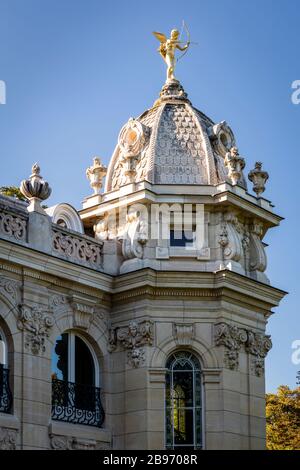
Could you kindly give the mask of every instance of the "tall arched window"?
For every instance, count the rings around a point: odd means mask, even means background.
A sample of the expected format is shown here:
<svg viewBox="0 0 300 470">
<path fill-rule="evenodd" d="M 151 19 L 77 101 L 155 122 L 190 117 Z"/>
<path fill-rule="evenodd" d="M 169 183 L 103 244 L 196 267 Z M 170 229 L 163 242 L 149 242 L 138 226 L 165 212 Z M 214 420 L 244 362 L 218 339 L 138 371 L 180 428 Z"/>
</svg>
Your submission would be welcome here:
<svg viewBox="0 0 300 470">
<path fill-rule="evenodd" d="M 179 351 L 173 354 L 167 362 L 166 366 L 168 370 L 166 374 L 166 449 L 172 449 L 189 448 L 198 449 L 202 449 L 202 397 L 201 374 L 200 364 L 197 358 L 190 352 Z"/>
<path fill-rule="evenodd" d="M 11 413 L 12 409 L 12 395 L 10 387 L 9 379 L 8 356 L 8 352 L 6 339 L 3 331 L 0 327 L 0 412 L 5 413 Z"/>
<path fill-rule="evenodd" d="M 52 353 L 52 419 L 100 427 L 104 419 L 104 413 L 101 402 L 100 393 L 100 375 L 97 360 L 92 349 L 84 339 L 76 333 L 72 332 L 66 332 L 58 337 Z"/>
</svg>

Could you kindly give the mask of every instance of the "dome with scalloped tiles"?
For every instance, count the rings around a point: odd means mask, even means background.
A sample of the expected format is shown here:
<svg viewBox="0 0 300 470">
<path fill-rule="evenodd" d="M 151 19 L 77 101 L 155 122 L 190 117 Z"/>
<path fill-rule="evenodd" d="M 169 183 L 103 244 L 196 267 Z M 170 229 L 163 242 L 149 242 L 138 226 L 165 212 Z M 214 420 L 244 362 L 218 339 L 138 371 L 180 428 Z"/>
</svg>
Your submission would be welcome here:
<svg viewBox="0 0 300 470">
<path fill-rule="evenodd" d="M 126 184 L 147 181 L 153 184 L 213 185 L 226 181 L 229 177 L 225 162 L 226 153 L 235 145 L 234 135 L 225 121 L 216 124 L 192 105 L 178 80 L 166 81 L 161 91 L 159 99 L 154 103 L 153 107 L 136 118 L 130 118 L 121 130 L 116 148 L 110 162 L 107 174 L 105 191 L 117 190 Z M 246 188 L 246 183 L 243 177 L 240 184 Z"/>
</svg>

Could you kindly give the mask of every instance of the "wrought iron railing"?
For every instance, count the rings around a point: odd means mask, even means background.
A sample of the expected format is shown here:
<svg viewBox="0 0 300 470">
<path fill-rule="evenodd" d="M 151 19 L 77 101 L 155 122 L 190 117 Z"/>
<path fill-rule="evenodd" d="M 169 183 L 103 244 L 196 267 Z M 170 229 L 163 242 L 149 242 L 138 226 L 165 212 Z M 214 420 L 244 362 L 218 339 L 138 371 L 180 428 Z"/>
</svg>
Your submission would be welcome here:
<svg viewBox="0 0 300 470">
<path fill-rule="evenodd" d="M 0 366 L 0 412 L 5 413 L 11 413 L 12 407 L 12 399 L 13 401 L 12 394 L 10 389 L 9 380 L 9 369 L 5 368 L 1 363 Z"/>
<path fill-rule="evenodd" d="M 105 416 L 101 401 L 101 389 L 97 387 L 64 381 L 56 379 L 52 379 L 52 419 L 76 424 L 80 424 L 101 427 L 104 421 Z"/>
</svg>

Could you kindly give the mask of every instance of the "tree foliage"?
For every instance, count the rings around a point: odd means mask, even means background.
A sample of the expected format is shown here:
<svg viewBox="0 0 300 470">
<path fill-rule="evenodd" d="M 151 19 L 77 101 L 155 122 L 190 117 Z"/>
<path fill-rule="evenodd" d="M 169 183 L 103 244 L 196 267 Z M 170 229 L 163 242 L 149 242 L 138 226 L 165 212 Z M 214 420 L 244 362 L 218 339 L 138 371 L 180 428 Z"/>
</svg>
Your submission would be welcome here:
<svg viewBox="0 0 300 470">
<path fill-rule="evenodd" d="M 22 201 L 26 201 L 27 200 L 21 192 L 19 188 L 15 186 L 2 186 L 4 187 L 0 187 L 0 194 L 4 195 L 5 196 L 13 197 L 17 199 Z"/>
<path fill-rule="evenodd" d="M 278 389 L 276 394 L 266 394 L 266 408 L 267 430 L 267 448 L 270 450 L 300 450 L 300 386 L 294 389 L 282 385 Z"/>
</svg>

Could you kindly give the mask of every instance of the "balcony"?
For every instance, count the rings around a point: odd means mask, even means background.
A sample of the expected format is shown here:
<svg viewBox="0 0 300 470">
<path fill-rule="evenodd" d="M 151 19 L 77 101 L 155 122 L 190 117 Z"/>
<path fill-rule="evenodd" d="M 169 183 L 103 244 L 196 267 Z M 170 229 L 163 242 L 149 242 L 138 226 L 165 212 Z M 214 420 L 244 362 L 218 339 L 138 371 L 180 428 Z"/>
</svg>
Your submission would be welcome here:
<svg viewBox="0 0 300 470">
<path fill-rule="evenodd" d="M 102 406 L 100 394 L 101 389 L 97 387 L 70 382 L 57 379 L 52 379 L 52 419 L 55 420 L 77 424 L 101 427 L 104 421 L 105 414 Z"/>
<path fill-rule="evenodd" d="M 5 368 L 1 363 L 0 366 L 0 412 L 5 413 L 11 413 L 12 407 L 12 401 L 13 401 L 9 383 L 9 369 Z"/>
</svg>

